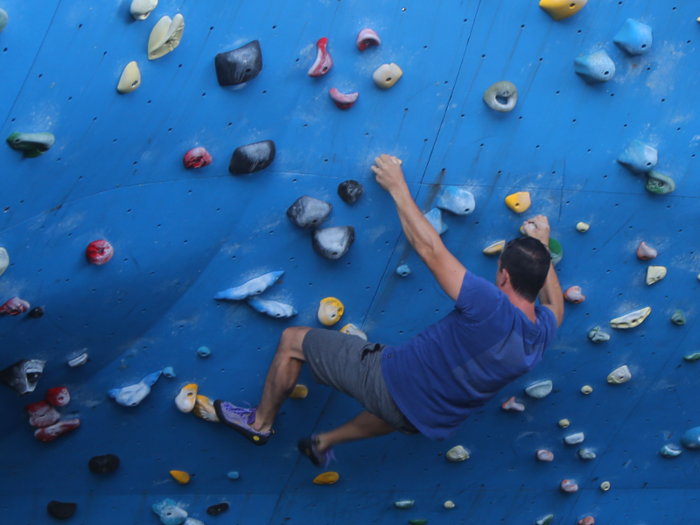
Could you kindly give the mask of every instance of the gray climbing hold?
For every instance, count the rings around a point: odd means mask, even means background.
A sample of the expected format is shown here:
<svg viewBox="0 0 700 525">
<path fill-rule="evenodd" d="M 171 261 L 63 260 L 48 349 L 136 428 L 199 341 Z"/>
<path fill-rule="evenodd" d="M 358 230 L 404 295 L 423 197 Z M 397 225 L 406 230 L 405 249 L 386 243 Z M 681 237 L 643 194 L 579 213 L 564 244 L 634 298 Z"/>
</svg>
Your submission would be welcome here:
<svg viewBox="0 0 700 525">
<path fill-rule="evenodd" d="M 575 59 L 575 71 L 586 83 L 591 84 L 606 82 L 610 80 L 614 77 L 616 69 L 614 63 L 605 50 L 600 50 L 591 54 L 579 57 Z"/>
<path fill-rule="evenodd" d="M 618 157 L 617 161 L 633 173 L 646 173 L 651 171 L 656 165 L 658 161 L 658 151 L 652 147 L 645 144 L 638 140 L 633 140 L 627 147 Z"/>
<path fill-rule="evenodd" d="M 13 149 L 23 151 L 26 158 L 35 158 L 42 155 L 51 148 L 55 141 L 54 135 L 50 132 L 32 133 L 28 133 L 14 132 L 7 137 L 7 142 Z"/>
<path fill-rule="evenodd" d="M 296 315 L 297 313 L 293 306 L 280 302 L 268 300 L 264 300 L 254 296 L 248 298 L 248 303 L 252 308 L 261 313 L 264 313 L 272 317 L 279 318 L 287 318 Z"/>
<path fill-rule="evenodd" d="M 632 378 L 631 372 L 627 366 L 623 365 L 612 372 L 607 376 L 607 382 L 610 384 L 622 384 L 627 382 Z"/>
<path fill-rule="evenodd" d="M 649 316 L 652 311 L 650 307 L 646 307 L 632 312 L 610 321 L 610 325 L 612 328 L 625 329 L 633 328 L 638 326 Z"/>
<path fill-rule="evenodd" d="M 74 368 L 79 367 L 87 363 L 88 359 L 88 353 L 86 352 L 82 352 L 81 354 L 69 360 L 67 363 L 69 367 Z"/>
<path fill-rule="evenodd" d="M 553 388 L 553 384 L 551 380 L 545 380 L 533 384 L 525 388 L 525 393 L 529 396 L 536 399 L 541 399 L 545 397 L 551 393 Z"/>
<path fill-rule="evenodd" d="M 517 101 L 517 89 L 511 82 L 505 81 L 501 81 L 494 84 L 487 89 L 483 96 L 483 100 L 490 108 L 503 113 L 512 111 L 516 105 Z"/>
<path fill-rule="evenodd" d="M 176 377 L 176 374 L 173 368 L 173 367 L 168 366 L 162 370 L 163 375 L 167 378 L 171 379 Z"/>
<path fill-rule="evenodd" d="M 583 432 L 578 432 L 580 433 L 575 433 L 568 436 L 564 437 L 564 442 L 568 445 L 575 445 L 579 444 L 583 442 L 585 438 L 585 436 Z"/>
<path fill-rule="evenodd" d="M 700 448 L 700 427 L 694 427 L 686 432 L 681 438 L 681 442 L 683 446 L 689 449 L 696 449 Z"/>
<path fill-rule="evenodd" d="M 431 210 L 424 214 L 424 216 L 437 232 L 440 236 L 448 230 L 447 224 L 443 221 L 441 212 L 439 208 L 432 208 Z"/>
<path fill-rule="evenodd" d="M 326 259 L 335 260 L 345 255 L 354 242 L 355 234 L 353 225 L 318 229 L 313 232 L 312 244 L 314 251 Z"/>
<path fill-rule="evenodd" d="M 682 453 L 682 449 L 675 445 L 670 444 L 666 444 L 661 448 L 659 452 L 661 456 L 668 458 L 678 457 Z"/>
<path fill-rule="evenodd" d="M 587 448 L 583 448 L 578 451 L 578 453 L 579 457 L 583 460 L 591 460 L 596 458 L 596 454 L 591 449 Z"/>
<path fill-rule="evenodd" d="M 152 511 L 157 515 L 158 515 L 163 525 L 180 525 L 184 523 L 188 516 L 188 514 L 185 510 L 178 506 L 177 502 L 169 498 L 167 498 L 160 502 L 152 505 Z"/>
<path fill-rule="evenodd" d="M 364 189 L 362 184 L 354 180 L 348 180 L 339 184 L 337 192 L 341 199 L 348 204 L 352 204 L 358 200 L 362 196 Z"/>
<path fill-rule="evenodd" d="M 303 228 L 312 229 L 320 227 L 325 221 L 332 211 L 332 205 L 321 200 L 305 195 L 296 200 L 287 210 L 286 214 L 291 221 L 296 225 Z"/>
<path fill-rule="evenodd" d="M 682 311 L 681 310 L 677 310 L 671 317 L 671 322 L 676 325 L 681 326 L 686 324 L 686 319 Z"/>
<path fill-rule="evenodd" d="M 594 343 L 599 343 L 606 342 L 610 340 L 610 335 L 607 333 L 602 331 L 600 327 L 595 327 L 588 332 L 587 336 L 590 341 Z"/>
<path fill-rule="evenodd" d="M 9 19 L 8 15 L 6 11 L 0 8 L 0 34 L 4 30 L 7 24 Z"/>
<path fill-rule="evenodd" d="M 475 209 L 475 200 L 473 194 L 465 189 L 455 186 L 447 186 L 442 192 L 436 204 L 438 208 L 451 212 L 457 215 L 467 215 L 472 213 Z"/>
<path fill-rule="evenodd" d="M 549 462 L 553 461 L 554 457 L 554 454 L 550 451 L 545 449 L 541 449 L 536 452 L 536 456 L 539 461 L 545 462 Z"/>
<path fill-rule="evenodd" d="M 669 194 L 675 190 L 675 183 L 672 178 L 654 171 L 649 171 L 647 174 L 647 181 L 645 187 L 645 189 L 651 193 L 661 195 Z"/>
<path fill-rule="evenodd" d="M 229 86 L 242 84 L 255 78 L 261 72 L 263 65 L 261 48 L 258 40 L 255 40 L 234 50 L 217 54 L 215 58 L 215 64 L 217 79 L 220 86 Z"/>
<path fill-rule="evenodd" d="M 207 357 L 211 355 L 211 351 L 208 347 L 204 346 L 197 348 L 197 354 L 198 356 L 203 358 Z"/>
<path fill-rule="evenodd" d="M 696 352 L 696 353 L 685 355 L 683 359 L 689 362 L 694 362 L 700 360 L 700 352 Z"/>
<path fill-rule="evenodd" d="M 461 462 L 467 460 L 470 456 L 468 451 L 461 445 L 457 445 L 449 450 L 446 455 L 446 459 L 451 462 Z"/>
<path fill-rule="evenodd" d="M 402 509 L 407 509 L 413 506 L 415 502 L 415 500 L 400 500 L 394 502 L 394 506 L 397 508 Z"/>
<path fill-rule="evenodd" d="M 284 273 L 284 271 L 273 271 L 248 281 L 242 285 L 225 290 L 218 293 L 214 296 L 214 300 L 241 300 L 251 296 L 258 295 L 277 282 L 278 282 Z"/>
<path fill-rule="evenodd" d="M 402 264 L 396 268 L 396 272 L 399 276 L 404 277 L 405 277 L 411 274 L 411 270 L 409 266 L 404 264 Z"/>
<path fill-rule="evenodd" d="M 46 361 L 35 359 L 25 359 L 17 362 L 0 371 L 0 381 L 12 388 L 21 396 L 33 392 L 43 372 Z"/>
<path fill-rule="evenodd" d="M 248 174 L 265 169 L 271 165 L 275 158 L 276 152 L 276 148 L 275 144 L 271 139 L 238 147 L 233 154 L 229 166 L 229 172 L 234 175 L 241 174 Z"/>
<path fill-rule="evenodd" d="M 616 36 L 613 38 L 613 42 L 629 54 L 633 56 L 647 53 L 651 49 L 652 41 L 652 27 L 633 19 L 627 19 L 623 26 Z"/>
</svg>

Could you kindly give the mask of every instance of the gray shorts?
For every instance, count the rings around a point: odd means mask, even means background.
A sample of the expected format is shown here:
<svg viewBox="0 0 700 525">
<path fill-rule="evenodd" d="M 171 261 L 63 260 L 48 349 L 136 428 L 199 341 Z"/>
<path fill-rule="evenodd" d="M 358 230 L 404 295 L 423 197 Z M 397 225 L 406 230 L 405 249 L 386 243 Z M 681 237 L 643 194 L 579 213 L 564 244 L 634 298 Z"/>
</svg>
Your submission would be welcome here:
<svg viewBox="0 0 700 525">
<path fill-rule="evenodd" d="M 412 423 L 404 416 L 391 397 L 384 381 L 381 369 L 381 356 L 385 345 L 366 342 L 360 337 L 329 330 L 312 328 L 305 336 L 303 343 L 303 351 L 313 379 L 318 383 L 332 387 L 352 397 L 362 404 L 369 412 L 383 420 L 400 432 L 406 434 L 415 434 L 419 433 Z"/>
</svg>

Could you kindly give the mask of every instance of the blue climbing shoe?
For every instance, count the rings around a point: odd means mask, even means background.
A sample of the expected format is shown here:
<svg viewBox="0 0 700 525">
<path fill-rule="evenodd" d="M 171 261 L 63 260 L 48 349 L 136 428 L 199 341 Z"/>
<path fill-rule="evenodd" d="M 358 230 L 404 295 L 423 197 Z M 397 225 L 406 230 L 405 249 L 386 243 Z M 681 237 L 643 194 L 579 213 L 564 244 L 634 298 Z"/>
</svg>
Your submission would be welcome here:
<svg viewBox="0 0 700 525">
<path fill-rule="evenodd" d="M 257 407 L 251 408 L 238 407 L 226 401 L 216 400 L 214 406 L 216 413 L 220 421 L 240 433 L 255 445 L 261 446 L 267 443 L 273 431 L 263 432 L 257 431 L 251 426 L 255 419 Z"/>
<path fill-rule="evenodd" d="M 312 435 L 309 437 L 303 438 L 298 441 L 298 449 L 300 453 L 308 457 L 314 465 L 328 467 L 331 460 L 337 461 L 333 452 L 332 447 L 322 452 L 317 449 L 318 441 L 316 435 Z"/>
</svg>

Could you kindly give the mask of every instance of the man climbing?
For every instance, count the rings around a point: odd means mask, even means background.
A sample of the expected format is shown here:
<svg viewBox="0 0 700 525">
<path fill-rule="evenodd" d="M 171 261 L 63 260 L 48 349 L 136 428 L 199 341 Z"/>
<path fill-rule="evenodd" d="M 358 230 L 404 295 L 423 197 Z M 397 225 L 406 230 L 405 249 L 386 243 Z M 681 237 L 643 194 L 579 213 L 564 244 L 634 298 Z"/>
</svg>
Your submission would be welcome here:
<svg viewBox="0 0 700 525">
<path fill-rule="evenodd" d="M 470 414 L 490 400 L 505 386 L 531 370 L 542 358 L 564 315 L 563 294 L 547 248 L 550 228 L 546 217 L 540 215 L 524 222 L 525 236 L 508 242 L 500 258 L 494 285 L 468 271 L 446 248 L 437 232 L 424 217 L 412 198 L 397 158 L 382 154 L 372 167 L 379 185 L 393 196 L 405 236 L 455 305 L 451 313 L 402 345 L 393 347 L 367 342 L 359 337 L 335 331 L 305 327 L 285 328 L 267 376 L 260 404 L 254 408 L 243 408 L 217 400 L 215 406 L 219 419 L 259 446 L 268 441 L 275 418 L 285 399 L 295 386 L 303 363 L 307 363 L 315 381 L 346 393 L 364 405 L 365 409 L 353 419 L 336 429 L 299 440 L 299 450 L 317 465 L 326 464 L 332 456 L 332 446 L 343 442 L 385 435 L 397 431 L 407 434 L 421 433 L 432 439 L 443 440 L 451 437 Z M 541 306 L 534 305 L 538 296 Z"/>
</svg>

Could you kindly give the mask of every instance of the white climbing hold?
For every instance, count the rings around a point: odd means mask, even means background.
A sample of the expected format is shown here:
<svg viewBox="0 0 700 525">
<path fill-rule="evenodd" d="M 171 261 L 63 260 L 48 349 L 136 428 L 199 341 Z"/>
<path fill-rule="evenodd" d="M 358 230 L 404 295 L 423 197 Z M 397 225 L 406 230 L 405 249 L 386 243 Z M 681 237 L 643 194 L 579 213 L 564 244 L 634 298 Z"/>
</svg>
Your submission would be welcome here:
<svg viewBox="0 0 700 525">
<path fill-rule="evenodd" d="M 568 445 L 574 445 L 579 444 L 583 442 L 585 438 L 585 436 L 583 432 L 578 432 L 580 433 L 575 433 L 565 437 L 564 442 Z"/>
<path fill-rule="evenodd" d="M 188 413 L 192 411 L 196 403 L 198 390 L 198 385 L 194 384 L 189 384 L 182 387 L 175 399 L 175 403 L 178 409 L 184 413 Z"/>
<path fill-rule="evenodd" d="M 629 369 L 625 364 L 612 372 L 607 376 L 607 382 L 610 384 L 622 384 L 630 380 L 632 376 Z"/>
<path fill-rule="evenodd" d="M 611 486 L 610 482 L 606 481 L 604 481 L 600 486 L 601 491 L 606 492 L 611 488 Z"/>
<path fill-rule="evenodd" d="M 449 450 L 446 455 L 446 459 L 451 462 L 460 462 L 464 461 L 470 457 L 468 452 L 462 445 L 457 445 Z"/>
<path fill-rule="evenodd" d="M 661 280 L 665 277 L 667 273 L 667 269 L 662 266 L 648 266 L 646 280 L 647 285 L 651 285 Z"/>
<path fill-rule="evenodd" d="M 267 314 L 269 316 L 277 318 L 285 318 L 297 315 L 297 312 L 292 305 L 270 300 L 264 300 L 257 297 L 249 297 L 247 301 L 250 306 L 258 312 Z"/>
<path fill-rule="evenodd" d="M 570 425 L 570 421 L 567 419 L 561 419 L 558 424 L 562 428 L 568 428 Z"/>
<path fill-rule="evenodd" d="M 646 319 L 651 312 L 651 307 L 646 307 L 641 309 L 631 312 L 621 317 L 611 320 L 610 323 L 611 327 L 619 329 L 625 329 L 637 327 Z"/>
<path fill-rule="evenodd" d="M 554 518 L 554 514 L 550 514 L 536 521 L 536 525 L 550 525 Z"/>
<path fill-rule="evenodd" d="M 566 493 L 574 493 L 578 491 L 579 490 L 579 486 L 572 480 L 571 480 L 566 479 L 561 482 L 560 487 L 561 490 Z"/>
<path fill-rule="evenodd" d="M 71 359 L 67 362 L 68 366 L 72 368 L 79 367 L 85 364 L 88 360 L 88 352 L 84 352 L 79 355 Z"/>
<path fill-rule="evenodd" d="M 591 386 L 587 385 L 586 385 L 581 388 L 581 393 L 585 395 L 587 395 L 593 392 L 593 388 Z"/>
<path fill-rule="evenodd" d="M 451 509 L 455 508 L 455 504 L 452 501 L 448 500 L 449 501 L 445 501 L 444 506 L 445 509 Z"/>
<path fill-rule="evenodd" d="M 340 332 L 350 335 L 354 335 L 359 337 L 366 341 L 368 340 L 367 335 L 360 329 L 353 324 L 350 323 L 341 328 Z"/>
<path fill-rule="evenodd" d="M 239 286 L 227 289 L 218 293 L 214 297 L 215 300 L 241 300 L 253 296 L 258 295 L 280 280 L 285 271 L 273 271 L 250 280 Z"/>
<path fill-rule="evenodd" d="M 436 203 L 437 207 L 451 212 L 457 215 L 467 215 L 472 213 L 475 209 L 475 200 L 472 193 L 458 186 L 448 186 L 443 191 Z"/>
<path fill-rule="evenodd" d="M 162 17 L 153 28 L 150 35 L 148 45 L 148 59 L 153 60 L 161 57 L 173 51 L 180 43 L 185 25 L 183 16 L 179 13 L 172 19 L 167 16 Z"/>
<path fill-rule="evenodd" d="M 2 275 L 8 267 L 10 262 L 9 256 L 5 248 L 0 247 L 0 275 Z"/>
<path fill-rule="evenodd" d="M 141 75 L 136 61 L 131 61 L 125 67 L 120 78 L 117 88 L 118 93 L 125 94 L 133 92 L 140 86 L 141 80 Z"/>
<path fill-rule="evenodd" d="M 108 396 L 113 399 L 119 404 L 125 406 L 136 406 L 150 393 L 151 387 L 158 379 L 163 371 L 158 371 L 147 376 L 138 383 L 130 386 L 114 389 L 108 391 Z"/>
<path fill-rule="evenodd" d="M 158 0 L 133 0 L 130 7 L 130 12 L 133 17 L 137 20 L 145 20 L 158 5 Z"/>
<path fill-rule="evenodd" d="M 525 393 L 529 396 L 536 399 L 541 399 L 545 397 L 550 394 L 553 388 L 553 384 L 551 380 L 546 380 L 535 383 L 525 388 Z"/>
<path fill-rule="evenodd" d="M 590 225 L 584 222 L 578 222 L 576 226 L 577 231 L 582 233 L 588 231 L 590 227 Z"/>
<path fill-rule="evenodd" d="M 541 449 L 536 452 L 536 456 L 539 461 L 545 462 L 549 462 L 553 461 L 554 457 L 554 454 L 550 451 L 545 449 Z"/>
<path fill-rule="evenodd" d="M 515 397 L 512 397 L 502 404 L 502 409 L 508 411 L 513 411 L 522 412 L 526 409 L 524 405 L 516 402 Z"/>
</svg>

